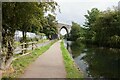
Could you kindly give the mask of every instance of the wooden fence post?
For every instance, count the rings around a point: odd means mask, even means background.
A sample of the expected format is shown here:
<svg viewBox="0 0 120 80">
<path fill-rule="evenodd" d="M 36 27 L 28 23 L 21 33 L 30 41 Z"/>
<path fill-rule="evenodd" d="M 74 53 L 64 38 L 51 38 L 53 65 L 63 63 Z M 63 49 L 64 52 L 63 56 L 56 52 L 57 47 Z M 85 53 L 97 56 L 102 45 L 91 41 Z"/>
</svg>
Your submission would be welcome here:
<svg viewBox="0 0 120 80">
<path fill-rule="evenodd" d="M 27 51 L 29 50 L 29 47 L 30 47 L 30 50 L 34 50 L 35 48 L 37 48 L 37 42 L 22 43 L 19 47 L 21 47 L 20 50 L 16 50 L 22 52 L 20 54 L 22 55 L 23 54 L 27 53 Z M 28 47 L 25 47 L 25 46 L 28 46 Z M 32 47 L 32 49 L 31 48 Z M 30 45 L 30 46 L 29 46 Z M 21 49 L 22 48 L 22 49 Z"/>
<path fill-rule="evenodd" d="M 33 42 L 32 41 L 32 51 L 34 48 Z"/>
<path fill-rule="evenodd" d="M 27 47 L 29 46 L 27 42 L 24 44 L 25 49 L 24 47 L 24 53 L 27 53 Z"/>
<path fill-rule="evenodd" d="M 22 46 L 22 54 L 24 54 L 24 49 L 23 51 L 24 47 L 24 44 L 20 45 Z"/>
</svg>

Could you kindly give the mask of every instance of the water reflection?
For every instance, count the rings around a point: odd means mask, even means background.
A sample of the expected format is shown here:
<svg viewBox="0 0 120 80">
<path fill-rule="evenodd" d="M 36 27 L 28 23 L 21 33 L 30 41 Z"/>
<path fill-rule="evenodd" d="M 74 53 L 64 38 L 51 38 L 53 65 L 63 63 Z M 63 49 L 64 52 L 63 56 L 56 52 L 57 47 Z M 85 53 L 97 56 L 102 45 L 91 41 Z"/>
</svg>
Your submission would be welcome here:
<svg viewBox="0 0 120 80">
<path fill-rule="evenodd" d="M 100 78 L 98 77 L 111 78 L 118 78 L 120 75 L 120 50 L 118 49 L 112 49 L 100 48 L 93 46 L 90 45 L 88 46 L 85 45 L 80 43 L 81 42 L 72 42 L 71 43 L 69 42 L 68 44 L 66 40 L 65 44 L 66 42 L 67 44 L 67 48 L 68 50 L 71 54 L 75 61 L 84 73 L 85 77 L 95 77 Z"/>
</svg>

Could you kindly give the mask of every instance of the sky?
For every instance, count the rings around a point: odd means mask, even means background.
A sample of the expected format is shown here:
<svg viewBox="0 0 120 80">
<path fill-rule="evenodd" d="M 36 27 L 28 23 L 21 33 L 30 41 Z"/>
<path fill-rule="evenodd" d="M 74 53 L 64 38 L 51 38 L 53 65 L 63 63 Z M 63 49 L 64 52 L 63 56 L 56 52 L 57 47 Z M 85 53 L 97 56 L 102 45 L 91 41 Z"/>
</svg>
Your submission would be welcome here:
<svg viewBox="0 0 120 80">
<path fill-rule="evenodd" d="M 118 6 L 118 3 L 120 0 L 55 0 L 58 4 L 60 7 L 61 13 L 58 12 L 60 11 L 56 11 L 56 14 L 58 15 L 56 15 L 58 22 L 68 24 L 72 25 L 71 24 L 72 21 L 79 23 L 81 25 L 83 25 L 85 21 L 85 19 L 84 15 L 87 14 L 87 10 L 91 10 L 91 9 L 96 7 L 97 8 L 101 11 L 106 10 L 109 8 L 112 8 L 114 6 Z"/>
<path fill-rule="evenodd" d="M 118 3 L 120 0 L 55 0 L 58 4 L 60 7 L 61 14 L 57 9 L 56 14 L 57 14 L 56 17 L 59 23 L 63 23 L 71 25 L 71 24 L 72 21 L 76 22 L 82 26 L 83 24 L 84 26 L 85 19 L 84 15 L 87 14 L 87 10 L 91 10 L 93 8 L 97 8 L 101 11 L 107 10 L 109 8 L 113 8 L 113 6 L 118 6 Z M 64 29 L 63 30 L 62 28 L 61 33 L 65 34 L 66 33 Z"/>
</svg>

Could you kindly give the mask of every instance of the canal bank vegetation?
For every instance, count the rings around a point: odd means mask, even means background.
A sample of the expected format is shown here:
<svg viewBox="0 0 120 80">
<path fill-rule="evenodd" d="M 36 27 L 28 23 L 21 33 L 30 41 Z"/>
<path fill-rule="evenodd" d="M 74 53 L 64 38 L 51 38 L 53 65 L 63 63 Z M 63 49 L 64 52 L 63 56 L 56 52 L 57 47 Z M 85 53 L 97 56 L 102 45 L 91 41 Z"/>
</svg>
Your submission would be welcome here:
<svg viewBox="0 0 120 80">
<path fill-rule="evenodd" d="M 73 41 L 74 41 L 78 40 L 87 44 L 92 44 L 96 45 L 100 47 L 118 48 L 120 48 L 120 44 L 119 46 L 120 42 L 120 12 L 117 7 L 114 7 L 114 8 L 103 11 L 101 11 L 96 8 L 94 8 L 88 11 L 87 15 L 85 15 L 86 21 L 84 27 L 82 27 L 76 23 L 74 21 L 72 24 L 72 30 L 71 30 L 69 39 Z"/>
<path fill-rule="evenodd" d="M 7 78 L 18 78 L 23 74 L 25 69 L 33 62 L 42 54 L 50 48 L 50 46 L 54 44 L 57 40 L 55 40 L 53 41 L 47 45 L 36 49 L 33 51 L 32 52 L 32 53 L 17 59 L 12 62 L 12 68 L 11 66 L 8 70 L 7 69 L 3 75 L 3 79 L 2 77 L 3 80 Z"/>
<path fill-rule="evenodd" d="M 65 77 L 70 78 L 83 78 L 83 75 L 81 71 L 79 71 L 79 70 L 75 64 L 75 63 L 67 50 L 64 46 L 63 40 L 61 43 L 61 48 L 64 60 L 65 66 L 67 72 L 67 76 Z"/>
</svg>

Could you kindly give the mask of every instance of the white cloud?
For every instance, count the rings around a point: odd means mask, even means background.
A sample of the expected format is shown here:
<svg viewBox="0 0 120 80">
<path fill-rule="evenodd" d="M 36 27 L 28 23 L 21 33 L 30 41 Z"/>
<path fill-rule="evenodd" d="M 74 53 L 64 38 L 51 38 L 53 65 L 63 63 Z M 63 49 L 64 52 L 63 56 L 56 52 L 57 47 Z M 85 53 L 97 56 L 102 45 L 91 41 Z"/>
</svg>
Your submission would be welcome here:
<svg viewBox="0 0 120 80">
<path fill-rule="evenodd" d="M 60 6 L 61 12 L 60 14 L 57 10 L 57 17 L 58 21 L 64 23 L 71 24 L 71 21 L 73 21 L 77 22 L 82 25 L 82 23 L 83 25 L 85 20 L 84 15 L 87 14 L 87 10 L 89 10 L 95 7 L 99 9 L 100 10 L 105 10 L 109 7 L 112 8 L 113 6 L 117 6 L 119 1 L 120 0 L 55 0 Z"/>
</svg>

